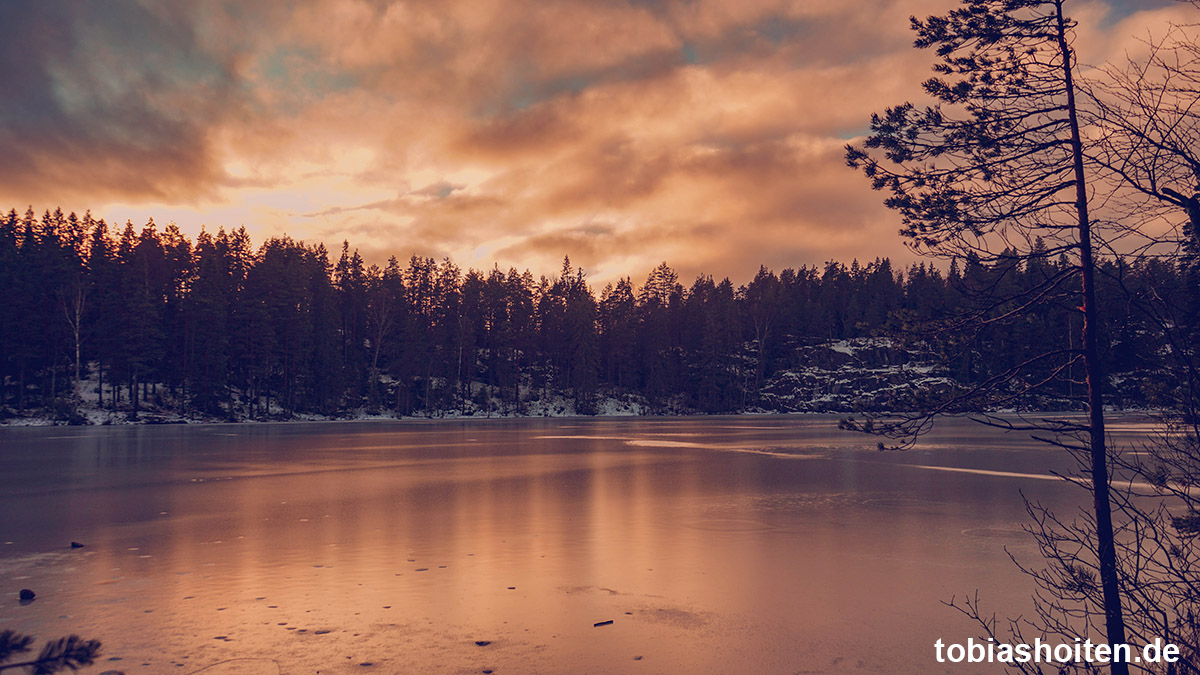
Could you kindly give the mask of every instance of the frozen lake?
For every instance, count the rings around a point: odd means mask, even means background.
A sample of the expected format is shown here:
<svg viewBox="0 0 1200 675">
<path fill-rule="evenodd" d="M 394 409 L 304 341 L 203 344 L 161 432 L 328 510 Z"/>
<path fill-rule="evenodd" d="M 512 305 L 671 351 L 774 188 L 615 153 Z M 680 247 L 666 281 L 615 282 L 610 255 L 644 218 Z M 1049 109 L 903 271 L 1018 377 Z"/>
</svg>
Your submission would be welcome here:
<svg viewBox="0 0 1200 675">
<path fill-rule="evenodd" d="M 1003 552 L 1036 564 L 1036 549 L 1019 527 L 1026 519 L 1018 491 L 1064 509 L 1088 504 L 1087 495 L 1046 475 L 1070 465 L 1058 450 L 963 421 L 945 422 L 921 447 L 904 453 L 879 453 L 872 438 L 837 430 L 832 416 L 335 423 L 82 428 L 0 429 L 0 625 L 46 639 L 75 632 L 105 644 L 95 674 L 110 668 L 132 673 L 635 673 L 965 673 L 978 667 L 933 662 L 933 640 L 964 641 L 978 631 L 941 602 L 979 589 L 981 600 L 1001 613 L 1022 611 L 1032 588 Z M 20 587 L 37 591 L 34 603 L 18 604 Z"/>
</svg>

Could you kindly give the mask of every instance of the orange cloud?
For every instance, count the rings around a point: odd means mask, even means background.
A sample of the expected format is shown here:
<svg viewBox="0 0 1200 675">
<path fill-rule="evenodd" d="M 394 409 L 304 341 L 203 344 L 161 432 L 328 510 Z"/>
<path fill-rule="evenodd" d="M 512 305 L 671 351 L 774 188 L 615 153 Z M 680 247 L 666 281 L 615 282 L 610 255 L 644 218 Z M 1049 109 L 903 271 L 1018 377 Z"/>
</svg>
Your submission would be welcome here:
<svg viewBox="0 0 1200 675">
<path fill-rule="evenodd" d="M 12 0 L 0 12 L 0 38 L 21 46 L 28 62 L 0 66 L 0 84 L 14 113 L 0 112 L 0 197 L 15 206 L 90 208 L 109 219 L 176 221 L 187 230 L 245 224 L 257 239 L 283 233 L 332 246 L 347 238 L 375 262 L 415 254 L 453 257 L 461 266 L 514 266 L 552 274 L 567 253 L 600 283 L 668 261 L 686 278 L 702 272 L 746 280 L 763 264 L 778 267 L 907 254 L 896 233 L 898 223 L 860 176 L 842 166 L 842 146 L 865 131 L 871 113 L 919 95 L 935 55 L 912 49 L 907 17 L 946 11 L 954 0 L 888 0 L 854 4 L 838 0 L 643 0 L 625 3 L 517 0 L 308 0 L 287 4 L 190 0 L 152 11 L 131 0 L 105 3 L 107 15 L 68 0 Z M 1179 6 L 1131 9 L 1093 0 L 1076 4 L 1084 62 L 1115 59 L 1133 44 L 1128 37 L 1187 15 Z"/>
</svg>

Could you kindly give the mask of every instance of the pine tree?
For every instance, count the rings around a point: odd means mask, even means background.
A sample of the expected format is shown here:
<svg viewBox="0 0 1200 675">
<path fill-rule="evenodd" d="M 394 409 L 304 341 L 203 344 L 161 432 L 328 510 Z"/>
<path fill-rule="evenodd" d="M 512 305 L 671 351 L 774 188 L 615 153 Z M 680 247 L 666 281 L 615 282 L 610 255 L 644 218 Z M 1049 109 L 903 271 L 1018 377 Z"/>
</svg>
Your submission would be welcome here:
<svg viewBox="0 0 1200 675">
<path fill-rule="evenodd" d="M 196 241 L 196 274 L 187 299 L 189 367 L 185 369 L 190 381 L 190 399 L 195 408 L 207 414 L 222 416 L 227 415 L 230 350 L 230 298 L 233 288 L 231 272 L 224 252 L 207 232 L 202 231 Z"/>
<path fill-rule="evenodd" d="M 1093 233 L 1076 83 L 1076 54 L 1072 46 L 1074 24 L 1065 14 L 1065 0 L 967 0 L 946 15 L 913 21 L 917 48 L 934 48 L 940 60 L 923 89 L 938 103 L 921 110 L 909 102 L 872 117 L 871 132 L 863 145 L 847 147 L 847 164 L 863 171 L 875 188 L 891 193 L 884 203 L 902 215 L 902 234 L 916 250 L 949 259 L 973 254 L 994 263 L 1013 255 L 1011 247 L 1021 246 L 1019 255 L 1026 255 L 1036 238 L 1041 236 L 1049 254 L 1068 253 L 1072 263 L 1062 274 L 1019 296 L 1000 297 L 975 311 L 975 319 L 985 326 L 1008 320 L 1055 293 L 1069 280 L 1079 284 L 1077 298 L 1083 321 L 1080 347 L 1043 350 L 1034 360 L 1057 373 L 1080 360 L 1087 382 L 1088 421 L 1084 426 L 1064 421 L 1053 428 L 1077 435 L 1055 441 L 1082 454 L 1092 488 L 1095 525 L 1095 564 L 1099 572 L 1108 643 L 1124 644 L 1125 631 L 1112 524 L 1103 403 L 1103 364 L 1100 359 Z M 943 404 L 938 410 L 980 411 L 988 399 L 1030 382 L 1023 363 L 994 376 L 965 396 Z M 906 431 L 925 429 L 928 417 L 904 426 Z M 1128 674 L 1128 665 L 1113 663 L 1113 674 Z"/>
</svg>

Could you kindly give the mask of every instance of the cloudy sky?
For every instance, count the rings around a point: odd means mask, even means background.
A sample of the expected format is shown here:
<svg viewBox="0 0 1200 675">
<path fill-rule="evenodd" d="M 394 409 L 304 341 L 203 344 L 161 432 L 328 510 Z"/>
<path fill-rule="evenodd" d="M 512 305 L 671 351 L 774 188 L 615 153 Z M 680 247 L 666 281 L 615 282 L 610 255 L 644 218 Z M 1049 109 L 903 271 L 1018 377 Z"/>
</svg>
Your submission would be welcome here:
<svg viewBox="0 0 1200 675">
<path fill-rule="evenodd" d="M 774 268 L 889 255 L 906 260 L 894 217 L 842 159 L 844 143 L 865 132 L 870 113 L 916 96 L 934 55 L 912 49 L 907 17 L 945 11 L 955 0 L 430 0 L 263 0 L 3 0 L 0 4 L 0 206 L 88 210 L 113 222 L 177 222 L 187 233 L 245 224 L 256 242 L 281 233 L 334 248 L 347 238 L 372 262 L 415 254 L 452 258 L 464 267 L 514 266 L 551 274 L 567 254 L 599 283 L 628 273 L 641 280 L 655 264 L 667 260 L 687 280 L 701 271 L 745 282 L 762 263 Z M 1072 0 L 1084 63 L 1118 59 L 1140 37 L 1188 14 L 1173 0 Z"/>
</svg>

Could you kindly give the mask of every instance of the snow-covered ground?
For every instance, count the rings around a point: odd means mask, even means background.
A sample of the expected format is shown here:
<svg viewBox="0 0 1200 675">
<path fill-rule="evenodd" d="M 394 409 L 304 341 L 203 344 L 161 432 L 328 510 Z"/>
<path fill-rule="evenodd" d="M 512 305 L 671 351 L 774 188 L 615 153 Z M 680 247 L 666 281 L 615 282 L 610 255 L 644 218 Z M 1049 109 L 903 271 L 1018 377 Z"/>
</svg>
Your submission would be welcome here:
<svg viewBox="0 0 1200 675">
<path fill-rule="evenodd" d="M 122 388 L 122 399 L 115 410 L 111 408 L 112 388 L 106 384 L 104 388 L 104 407 L 99 403 L 97 378 L 94 369 L 89 375 L 74 385 L 74 399 L 64 399 L 54 405 L 52 410 L 30 410 L 21 415 L 9 410 L 7 416 L 0 417 L 0 426 L 106 425 L 205 423 L 231 421 L 224 417 L 214 417 L 193 412 L 181 414 L 179 401 L 171 397 L 160 384 L 150 401 L 141 402 L 136 419 L 127 398 L 128 392 Z M 534 390 L 527 386 L 521 387 L 521 409 L 494 396 L 488 398 L 482 393 L 489 390 L 479 383 L 473 383 L 471 399 L 452 409 L 419 412 L 406 417 L 387 410 L 353 409 L 329 416 L 311 413 L 289 413 L 272 401 L 269 412 L 260 419 L 252 419 L 244 415 L 236 415 L 236 422 L 293 420 L 300 421 L 493 418 L 538 417 L 568 417 L 586 414 L 566 392 Z M 634 416 L 650 414 L 651 408 L 642 397 L 629 393 L 612 392 L 596 396 L 592 402 L 592 416 Z"/>
<path fill-rule="evenodd" d="M 790 355 L 791 367 L 775 372 L 762 386 L 757 400 L 738 413 L 839 413 L 911 410 L 962 388 L 934 356 L 890 338 L 853 338 L 796 345 Z M 332 416 L 307 413 L 290 414 L 273 402 L 265 420 L 431 419 L 538 417 L 561 417 L 581 415 L 616 416 L 695 413 L 681 395 L 655 405 L 636 393 L 608 389 L 599 391 L 586 406 L 576 401 L 569 391 L 520 387 L 520 406 L 499 399 L 496 390 L 474 382 L 468 399 L 449 409 L 418 412 L 406 418 L 386 409 L 351 409 Z M 127 400 L 119 402 L 117 411 L 111 408 L 112 391 L 105 386 L 105 408 L 98 403 L 96 374 L 76 383 L 74 400 L 59 401 L 52 409 L 0 415 L 0 425 L 17 426 L 74 424 L 158 424 L 232 421 L 250 421 L 244 400 L 234 415 L 218 418 L 190 412 L 181 413 L 181 402 L 160 385 L 141 407 L 135 420 Z M 1062 401 L 1030 401 L 1028 407 L 1046 406 L 1063 410 Z"/>
</svg>

